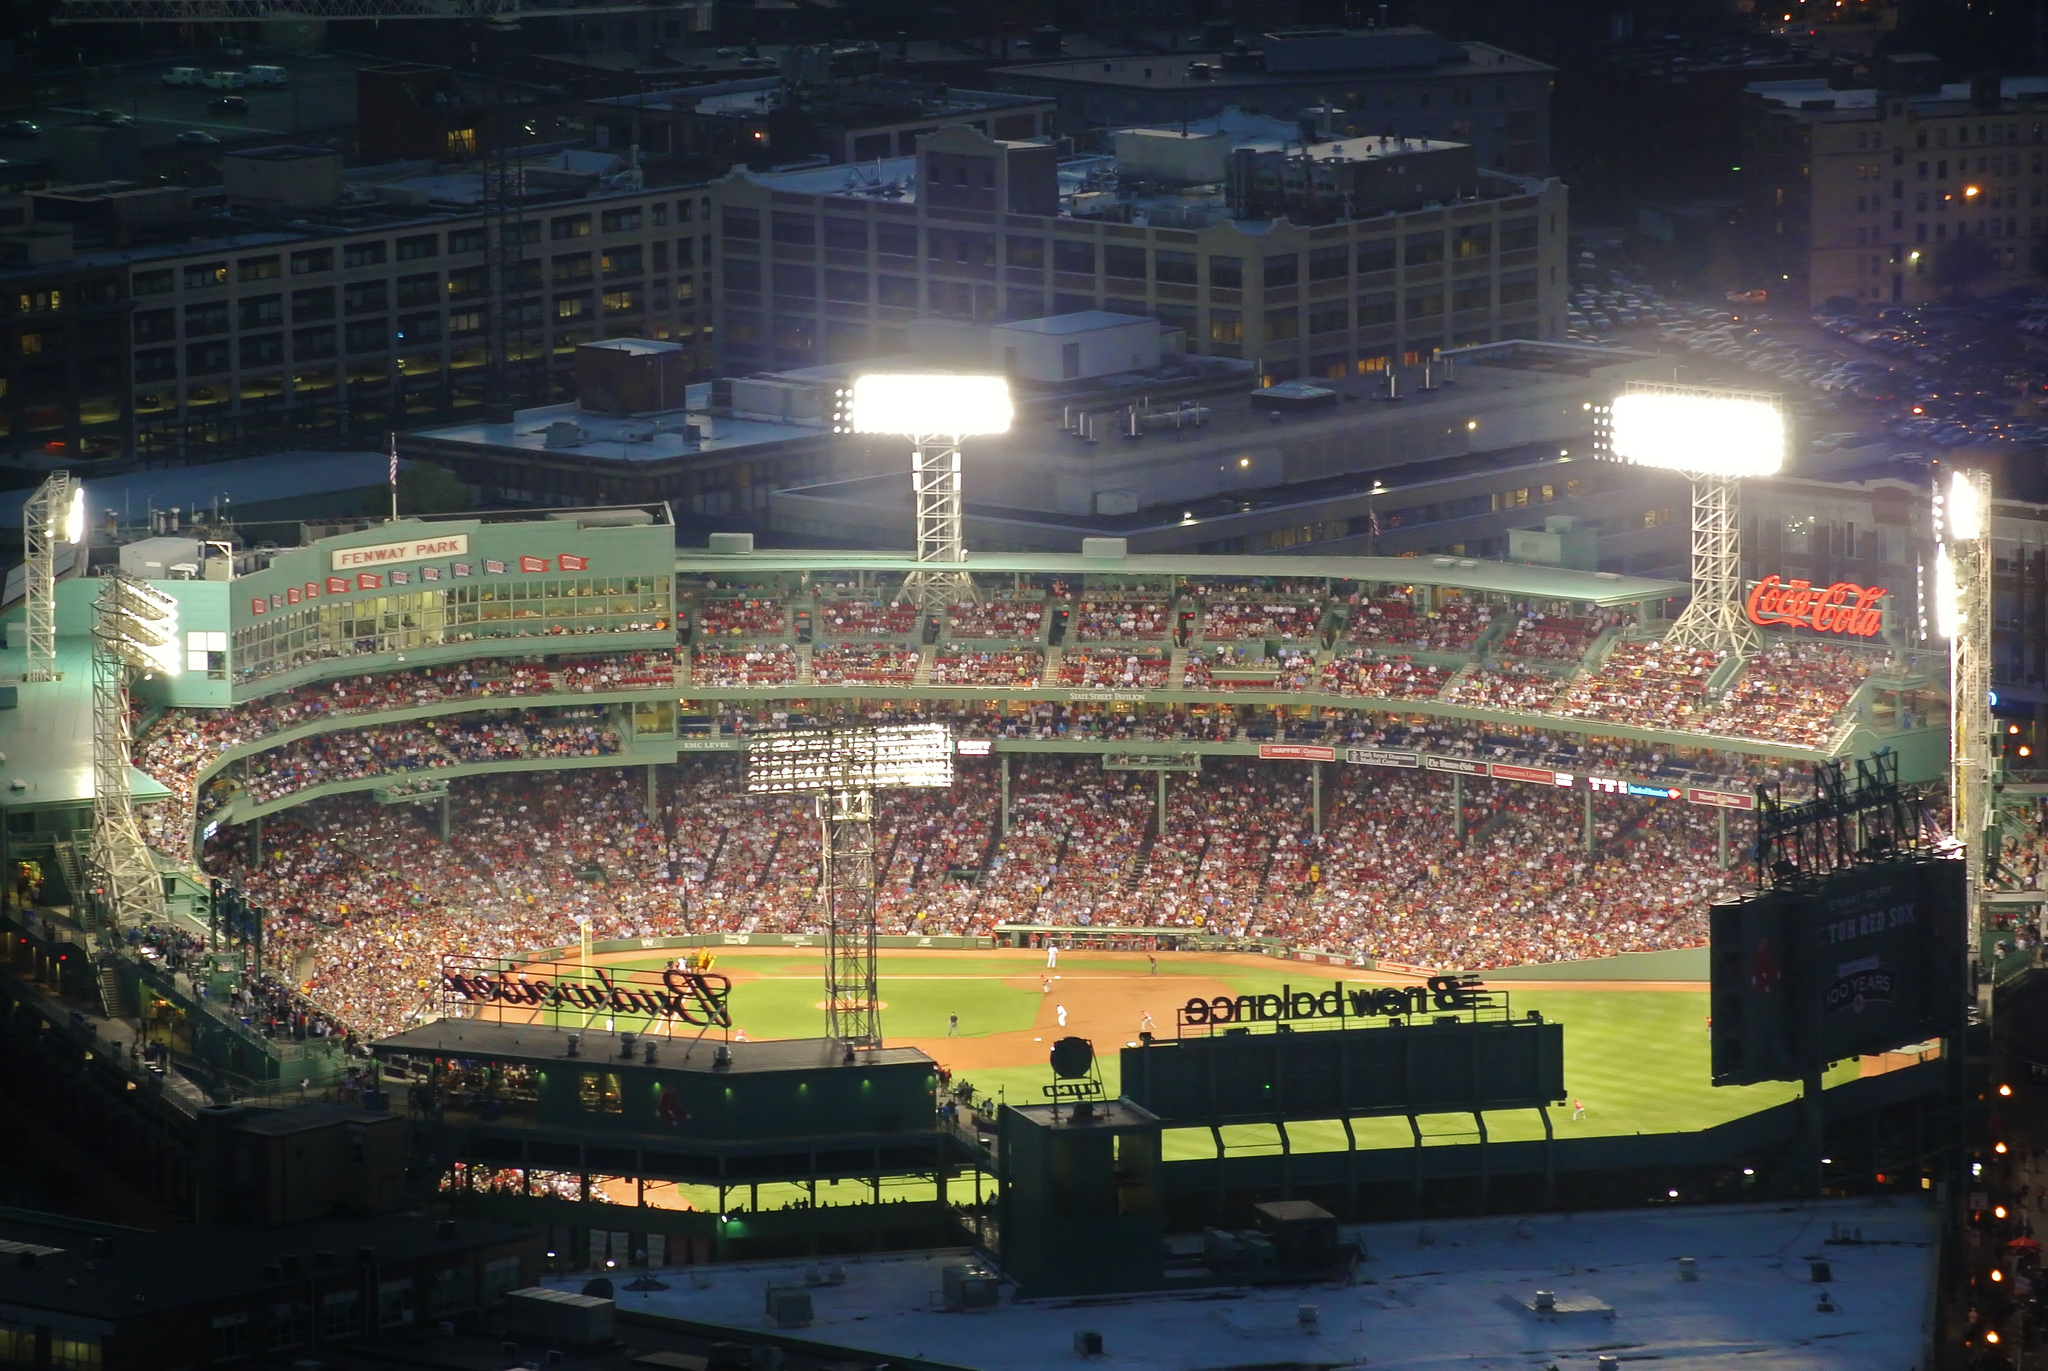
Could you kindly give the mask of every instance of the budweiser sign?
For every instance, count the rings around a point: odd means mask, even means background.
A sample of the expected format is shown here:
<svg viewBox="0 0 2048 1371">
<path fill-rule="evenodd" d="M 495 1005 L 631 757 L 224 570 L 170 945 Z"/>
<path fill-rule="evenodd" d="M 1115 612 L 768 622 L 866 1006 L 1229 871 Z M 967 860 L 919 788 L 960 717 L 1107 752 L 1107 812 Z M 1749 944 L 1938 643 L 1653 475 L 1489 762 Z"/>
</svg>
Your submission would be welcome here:
<svg viewBox="0 0 2048 1371">
<path fill-rule="evenodd" d="M 1804 580 L 1785 581 L 1775 574 L 1756 583 L 1746 601 L 1747 618 L 1761 627 L 1804 627 L 1820 632 L 1870 638 L 1880 632 L 1882 617 L 1880 602 L 1888 593 L 1887 588 L 1859 586 L 1846 581 L 1819 588 Z"/>
</svg>

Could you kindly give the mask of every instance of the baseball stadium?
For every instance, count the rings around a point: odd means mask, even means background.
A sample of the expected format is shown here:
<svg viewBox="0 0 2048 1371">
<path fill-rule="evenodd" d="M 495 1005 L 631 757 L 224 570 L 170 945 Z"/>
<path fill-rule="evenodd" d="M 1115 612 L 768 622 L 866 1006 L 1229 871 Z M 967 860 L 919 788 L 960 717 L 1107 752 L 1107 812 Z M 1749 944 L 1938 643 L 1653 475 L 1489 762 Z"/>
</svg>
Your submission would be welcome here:
<svg viewBox="0 0 2048 1371">
<path fill-rule="evenodd" d="M 1007 1182 L 1002 1122 L 1089 1098 L 1131 1105 L 1157 1054 L 1348 1037 L 1439 1052 L 1423 1034 L 1501 1027 L 1536 1055 L 1469 1070 L 1460 1089 L 1267 1108 L 1183 1099 L 1147 1114 L 1151 1210 L 1168 1231 L 1224 1222 L 1271 1198 L 1311 1198 L 1339 1215 L 1516 1210 L 1777 1195 L 1796 1183 L 1795 1138 L 1824 1104 L 1831 1173 L 1857 1185 L 1920 1189 L 1934 1162 L 1935 1042 L 1826 1062 L 1817 1099 L 1794 1080 L 1712 1085 L 1707 908 L 1756 884 L 1756 802 L 1809 799 L 1816 763 L 1886 755 L 1907 791 L 1941 788 L 1949 761 L 1948 652 L 1912 649 L 1910 594 L 1751 595 L 1747 648 L 1704 647 L 1672 631 L 1695 588 L 1684 582 L 1459 558 L 1149 555 L 1096 539 L 1079 555 L 975 551 L 936 599 L 915 554 L 756 549 L 744 534 L 682 549 L 660 504 L 290 526 L 261 546 L 202 525 L 95 551 L 95 576 L 56 574 L 7 629 L 16 707 L 3 716 L 9 954 L 43 984 L 92 999 L 156 1115 L 108 1130 L 109 1146 L 168 1190 L 199 1184 L 167 1143 L 219 1108 L 322 1101 L 408 1120 L 411 1166 L 453 1211 L 544 1226 L 565 1270 L 625 1257 L 680 1263 L 995 1240 Z M 857 825 L 820 789 L 757 783 L 769 739 L 939 738 L 915 774 L 864 780 Z M 865 929 L 839 927 L 853 870 Z M 1088 1060 L 1047 1065 L 1063 1040 L 1082 1040 Z M 1271 1092 L 1282 1068 L 1230 1066 Z"/>
</svg>

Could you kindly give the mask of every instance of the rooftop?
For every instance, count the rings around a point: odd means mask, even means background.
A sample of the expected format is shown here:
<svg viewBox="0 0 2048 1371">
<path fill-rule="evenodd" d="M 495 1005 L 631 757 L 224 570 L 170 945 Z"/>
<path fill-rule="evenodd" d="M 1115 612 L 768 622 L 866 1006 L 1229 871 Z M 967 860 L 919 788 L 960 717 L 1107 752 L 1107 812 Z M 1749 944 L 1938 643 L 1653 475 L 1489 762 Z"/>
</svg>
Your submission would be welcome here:
<svg viewBox="0 0 2048 1371">
<path fill-rule="evenodd" d="M 1873 88 L 1835 89 L 1823 77 L 1799 80 L 1755 82 L 1745 89 L 1767 102 L 1795 112 L 1811 114 L 1874 112 L 1880 100 L 1902 100 L 1917 108 L 1946 103 L 1968 106 L 1972 91 L 1969 81 L 1942 85 L 1938 93 L 1902 94 L 1883 92 Z M 2000 94 L 2003 99 L 2048 96 L 2048 76 L 2014 76 L 2000 79 Z M 1806 109 L 1809 102 L 1832 101 L 1827 109 Z"/>
<path fill-rule="evenodd" d="M 1104 1364 L 1158 1371 L 1194 1371 L 1222 1366 L 1391 1368 L 1591 1366 L 1597 1350 L 1622 1349 L 1623 1359 L 1787 1371 L 1901 1371 L 1921 1366 L 1929 1341 L 1939 1213 L 1918 1197 L 1795 1205 L 1685 1206 L 1646 1210 L 1341 1226 L 1341 1238 L 1361 1243 L 1367 1254 L 1350 1282 L 1124 1296 L 1094 1302 L 1012 1300 L 971 1316 L 969 1333 L 934 1307 L 944 1268 L 973 1259 L 963 1250 L 848 1262 L 845 1284 L 810 1288 L 814 1319 L 804 1338 L 878 1358 L 917 1357 L 980 1371 L 1032 1371 L 1070 1361 L 1076 1328 L 1101 1332 Z M 802 1286 L 813 1261 L 724 1265 L 664 1290 L 622 1295 L 619 1307 L 727 1328 L 772 1332 L 760 1295 L 764 1286 Z M 1541 1318 L 1525 1305 L 1539 1289 L 1554 1291 L 1560 1316 Z M 1830 1264 L 1832 1284 L 1811 1283 L 1811 1260 Z M 1698 1281 L 1679 1280 L 1680 1256 L 1695 1257 Z M 552 1284 L 575 1290 L 582 1277 L 557 1277 Z M 1817 1308 L 1824 1289 L 1834 1308 Z"/>
<path fill-rule="evenodd" d="M 1464 558 L 1281 555 L 1131 554 L 1119 557 L 1090 557 L 1074 553 L 988 552 L 969 549 L 965 566 L 974 574 L 1149 576 L 1153 577 L 1330 579 L 1382 584 L 1425 585 L 1530 598 L 1614 606 L 1663 599 L 1686 592 L 1683 582 Z M 912 553 L 802 549 L 731 554 L 693 548 L 677 550 L 676 569 L 680 575 L 740 579 L 759 574 L 812 571 L 900 573 L 920 566 Z"/>
<path fill-rule="evenodd" d="M 1446 43 L 1447 54 L 1430 67 L 1370 67 L 1272 71 L 1241 64 L 1234 68 L 1231 61 L 1240 55 L 1218 51 L 1193 51 L 1128 57 L 1073 59 L 996 68 L 991 76 L 1086 85 L 1152 89 L 1217 89 L 1298 86 L 1306 79 L 1329 78 L 1349 71 L 1372 72 L 1381 80 L 1454 71 L 1480 70 L 1488 75 L 1553 71 L 1549 65 L 1482 42 Z M 1201 74 L 1191 73 L 1191 66 L 1209 68 Z"/>
<path fill-rule="evenodd" d="M 310 1277 L 351 1278 L 359 1248 L 373 1248 L 382 1262 L 402 1261 L 431 1254 L 472 1251 L 480 1246 L 522 1241 L 531 1231 L 503 1224 L 455 1219 L 452 1237 L 443 1236 L 438 1220 L 424 1216 L 396 1216 L 373 1220 L 324 1220 L 272 1231 L 219 1226 L 174 1228 L 157 1232 L 121 1231 L 112 1237 L 112 1255 L 94 1255 L 92 1238 L 107 1235 L 106 1225 L 75 1226 L 44 1216 L 0 1217 L 0 1238 L 59 1250 L 38 1259 L 34 1268 L 8 1270 L 5 1300 L 14 1307 L 90 1318 L 115 1319 L 270 1289 L 285 1297 L 304 1297 Z M 302 1273 L 266 1275 L 264 1265 L 283 1253 L 301 1256 Z M 331 1269 L 318 1266 L 320 1253 L 330 1255 Z"/>
<path fill-rule="evenodd" d="M 843 1048 L 824 1038 L 700 1043 L 687 1052 L 693 1035 L 686 1033 L 675 1039 L 636 1034 L 637 1041 L 659 1041 L 665 1047 L 655 1068 L 667 1073 L 685 1072 L 745 1074 L 843 1067 Z M 374 1045 L 380 1052 L 431 1053 L 452 1056 L 562 1059 L 566 1054 L 565 1039 L 571 1031 L 540 1024 L 515 1024 L 476 1019 L 447 1018 L 383 1039 Z M 618 1034 L 582 1029 L 579 1059 L 626 1068 L 641 1065 L 637 1058 L 620 1056 Z M 859 1052 L 852 1068 L 929 1064 L 932 1059 L 918 1048 L 894 1047 Z M 730 1052 L 730 1067 L 714 1066 L 714 1049 L 722 1044 Z"/>
</svg>

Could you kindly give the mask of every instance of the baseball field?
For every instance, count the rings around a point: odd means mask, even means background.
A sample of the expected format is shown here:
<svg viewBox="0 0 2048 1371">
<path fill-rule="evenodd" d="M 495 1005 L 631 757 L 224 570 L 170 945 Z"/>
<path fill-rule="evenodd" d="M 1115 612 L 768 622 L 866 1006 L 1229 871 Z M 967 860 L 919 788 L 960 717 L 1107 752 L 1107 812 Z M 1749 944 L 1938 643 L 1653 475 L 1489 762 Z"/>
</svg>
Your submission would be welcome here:
<svg viewBox="0 0 2048 1371">
<path fill-rule="evenodd" d="M 1093 1041 L 1107 1092 L 1117 1094 L 1118 1049 L 1136 1039 L 1148 1016 L 1156 1037 L 1174 1036 L 1177 1008 L 1191 998 L 1276 993 L 1282 989 L 1411 985 L 1417 976 L 1236 954 L 1158 953 L 1155 966 L 1143 952 L 1063 950 L 1050 968 L 1043 950 L 883 950 L 879 962 L 883 1029 L 887 1045 L 920 1047 L 982 1097 L 1017 1104 L 1042 1102 L 1050 1045 L 1071 1034 Z M 1511 994 L 1514 1013 L 1536 1010 L 1565 1026 L 1566 1094 L 1584 1110 L 1553 1109 L 1551 1122 L 1560 1136 L 1688 1131 L 1704 1128 L 1791 1099 L 1797 1086 L 1775 1085 L 1716 1089 L 1709 1084 L 1708 995 L 1702 981 L 1517 979 L 1494 987 Z M 821 957 L 816 949 L 726 947 L 715 950 L 714 970 L 730 978 L 734 1030 L 753 1040 L 821 1036 L 824 1019 Z M 1496 1142 L 1542 1138 L 1542 1121 L 1532 1112 L 1488 1114 L 1488 1133 Z M 1360 1146 L 1412 1146 L 1406 1119 L 1359 1121 Z M 1340 1126 L 1290 1125 L 1290 1144 L 1298 1152 L 1344 1146 Z M 1477 1136 L 1469 1116 L 1424 1117 L 1424 1134 L 1454 1141 Z M 1168 1154 L 1210 1155 L 1214 1146 L 1205 1131 L 1168 1132 Z M 615 953 L 597 958 L 596 965 L 658 972 L 670 962 L 649 954 Z M 1271 1127 L 1224 1130 L 1229 1146 L 1278 1146 Z M 1854 1061 L 1839 1064 L 1829 1081 L 1854 1077 L 1861 1067 Z"/>
</svg>

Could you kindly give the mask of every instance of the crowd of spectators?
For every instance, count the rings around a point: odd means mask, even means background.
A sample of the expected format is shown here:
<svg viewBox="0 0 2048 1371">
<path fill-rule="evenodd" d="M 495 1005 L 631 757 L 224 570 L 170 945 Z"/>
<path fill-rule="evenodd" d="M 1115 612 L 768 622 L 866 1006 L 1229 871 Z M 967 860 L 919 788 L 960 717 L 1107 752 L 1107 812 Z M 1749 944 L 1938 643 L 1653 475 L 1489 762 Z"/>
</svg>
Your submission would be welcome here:
<svg viewBox="0 0 2048 1371">
<path fill-rule="evenodd" d="M 941 647 L 935 659 L 929 682 L 933 685 L 961 686 L 966 685 L 1018 688 L 1037 686 L 1042 678 L 1044 655 L 1037 647 L 979 650 L 951 643 Z"/>
<path fill-rule="evenodd" d="M 1069 634 L 1080 642 L 1164 640 L 1168 635 L 1172 619 L 1172 605 L 1164 600 L 1094 598 L 1079 600 L 1072 614 Z"/>
<path fill-rule="evenodd" d="M 778 597 L 703 598 L 693 607 L 694 640 L 700 642 L 708 638 L 724 637 L 737 639 L 783 635 L 789 631 L 789 618 L 786 605 Z"/>
<path fill-rule="evenodd" d="M 1307 767 L 1227 759 L 1169 780 L 1166 835 L 1155 832 L 1156 779 L 1036 757 L 1013 761 L 1009 834 L 1001 834 L 995 765 L 963 762 L 952 790 L 890 792 L 877 815 L 877 903 L 883 931 L 980 935 L 1007 921 L 1062 927 L 1195 930 L 1233 937 L 1272 937 L 1328 951 L 1466 970 L 1703 943 L 1706 905 L 1741 877 L 1717 868 L 1712 814 L 1683 803 L 1596 796 L 1593 850 L 1584 847 L 1582 795 L 1505 782 L 1465 779 L 1465 843 L 1453 841 L 1452 781 L 1436 773 L 1352 767 L 1325 772 L 1323 833 L 1315 833 Z M 449 840 L 423 812 L 352 796 L 319 800 L 270 820 L 261 867 L 248 868 L 246 843 L 216 839 L 206 859 L 273 912 L 268 937 L 271 988 L 256 995 L 252 1012 L 286 1032 L 390 1034 L 433 1006 L 442 955 L 493 957 L 573 945 L 586 927 L 595 940 L 708 932 L 819 931 L 817 819 L 802 799 L 745 795 L 733 760 L 702 757 L 663 770 L 657 814 L 645 814 L 645 772 L 603 770 L 456 780 Z"/>
<path fill-rule="evenodd" d="M 1627 622 L 1627 616 L 1619 611 L 1597 610 L 1585 615 L 1561 614 L 1517 603 L 1515 624 L 1498 646 L 1502 654 L 1520 659 L 1576 665 L 1604 633 Z"/>
<path fill-rule="evenodd" d="M 819 636 L 839 638 L 902 638 L 915 634 L 919 627 L 919 612 L 915 604 L 907 602 L 844 598 L 823 601 L 819 606 L 816 622 Z"/>
<path fill-rule="evenodd" d="M 1388 698 L 1434 698 L 1453 674 L 1448 668 L 1417 662 L 1405 654 L 1387 655 L 1369 648 L 1353 648 L 1324 665 L 1321 674 L 1321 691 L 1331 694 Z"/>
<path fill-rule="evenodd" d="M 1315 657 L 1309 649 L 1285 647 L 1269 658 L 1256 646 L 1233 647 L 1227 644 L 1205 645 L 1189 649 L 1181 686 L 1191 690 L 1230 692 L 1235 690 L 1292 692 L 1308 690 L 1316 677 Z"/>
<path fill-rule="evenodd" d="M 1223 600 L 1204 605 L 1201 617 L 1201 632 L 1204 641 L 1277 640 L 1284 642 L 1321 644 L 1323 607 L 1320 603 L 1268 601 Z"/>
<path fill-rule="evenodd" d="M 731 647 L 698 646 L 691 651 L 691 684 L 718 687 L 774 686 L 788 684 L 797 678 L 799 662 L 794 648 L 785 643 Z"/>
<path fill-rule="evenodd" d="M 1436 609 L 1421 608 L 1404 595 L 1371 595 L 1362 593 L 1354 597 L 1344 636 L 1352 643 L 1390 645 L 1414 651 L 1457 652 L 1468 650 L 1490 625 L 1496 607 L 1476 597 L 1445 596 Z"/>
<path fill-rule="evenodd" d="M 1460 674 L 1446 688 L 1440 697 L 1445 703 L 1539 714 L 1547 709 L 1560 688 L 1561 678 L 1539 667 L 1512 661 L 1502 661 L 1490 666 L 1478 665 Z"/>
<path fill-rule="evenodd" d="M 257 803 L 265 803 L 313 786 L 338 781 L 483 762 L 608 755 L 620 751 L 621 739 L 598 714 L 565 711 L 496 717 L 467 716 L 331 732 L 296 741 L 257 754 L 236 764 L 234 777 Z"/>
<path fill-rule="evenodd" d="M 1129 650 L 1098 648 L 1069 648 L 1062 654 L 1059 666 L 1060 685 L 1078 688 L 1161 689 L 1166 687 L 1169 658 L 1162 650 Z"/>
<path fill-rule="evenodd" d="M 981 602 L 958 602 L 947 605 L 948 634 L 955 639 L 1030 641 L 1039 637 L 1044 622 L 1044 605 L 1040 600 L 1016 598 L 995 595 Z"/>
<path fill-rule="evenodd" d="M 835 643 L 814 649 L 812 656 L 812 679 L 819 684 L 863 684 L 885 686 L 908 686 L 914 683 L 920 655 L 916 649 L 889 643 Z"/>
<path fill-rule="evenodd" d="M 1660 640 L 1618 642 L 1596 670 L 1568 684 L 1553 706 L 1553 712 L 1571 717 L 1652 728 L 1691 728 L 1703 708 L 1708 680 L 1725 656 L 1716 650 L 1669 645 Z"/>
<path fill-rule="evenodd" d="M 1827 748 L 1842 725 L 1842 716 L 1861 683 L 1881 664 L 1878 658 L 1825 642 L 1779 639 L 1745 661 L 1734 682 L 1693 725 L 1700 732 L 1786 743 L 1811 748 Z"/>
</svg>

